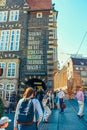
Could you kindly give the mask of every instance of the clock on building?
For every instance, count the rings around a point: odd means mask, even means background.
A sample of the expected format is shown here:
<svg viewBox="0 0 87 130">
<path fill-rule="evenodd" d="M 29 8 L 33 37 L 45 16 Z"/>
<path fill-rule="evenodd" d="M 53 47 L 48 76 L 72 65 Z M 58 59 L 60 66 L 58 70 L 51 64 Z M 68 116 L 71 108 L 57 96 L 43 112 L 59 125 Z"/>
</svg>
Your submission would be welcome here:
<svg viewBox="0 0 87 130">
<path fill-rule="evenodd" d="M 0 0 L 0 6 L 5 6 L 6 4 L 6 0 Z"/>
</svg>

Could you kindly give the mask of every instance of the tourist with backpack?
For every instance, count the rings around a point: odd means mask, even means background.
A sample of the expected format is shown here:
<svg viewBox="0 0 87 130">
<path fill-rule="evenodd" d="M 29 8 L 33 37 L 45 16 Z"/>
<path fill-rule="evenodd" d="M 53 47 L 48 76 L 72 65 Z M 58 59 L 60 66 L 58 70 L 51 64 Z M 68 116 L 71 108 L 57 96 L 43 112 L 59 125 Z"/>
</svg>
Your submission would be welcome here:
<svg viewBox="0 0 87 130">
<path fill-rule="evenodd" d="M 37 130 L 38 128 L 38 126 L 41 121 L 43 116 L 43 112 L 39 101 L 38 99 L 34 98 L 34 91 L 32 87 L 28 87 L 23 95 L 23 98 L 18 101 L 20 102 L 18 102 L 15 114 L 14 121 L 14 130 Z M 35 118 L 39 117 L 38 118 L 38 119 Z M 38 117 L 37 115 L 38 113 Z"/>
</svg>

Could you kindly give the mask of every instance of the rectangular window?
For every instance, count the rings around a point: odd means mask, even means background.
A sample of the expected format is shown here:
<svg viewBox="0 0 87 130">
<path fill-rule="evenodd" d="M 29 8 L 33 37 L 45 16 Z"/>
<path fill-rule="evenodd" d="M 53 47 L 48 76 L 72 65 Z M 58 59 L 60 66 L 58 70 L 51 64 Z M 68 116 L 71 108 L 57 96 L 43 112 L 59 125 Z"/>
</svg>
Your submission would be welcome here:
<svg viewBox="0 0 87 130">
<path fill-rule="evenodd" d="M 6 63 L 2 62 L 0 62 L 0 68 L 3 68 L 4 69 L 6 65 Z"/>
<path fill-rule="evenodd" d="M 10 45 L 10 50 L 13 51 L 14 50 L 15 51 L 19 50 L 19 46 L 20 36 L 20 30 L 19 29 L 17 30 L 11 30 Z"/>
<path fill-rule="evenodd" d="M 5 98 L 7 101 L 11 101 L 11 100 L 12 96 L 11 98 L 12 91 L 15 91 L 15 85 L 13 84 L 7 84 L 5 88 Z"/>
<path fill-rule="evenodd" d="M 16 73 L 16 63 L 12 63 L 14 62 L 8 64 L 7 72 L 7 76 L 10 77 L 15 77 Z"/>
<path fill-rule="evenodd" d="M 12 10 L 11 12 L 10 10 L 10 14 L 9 21 L 18 21 L 19 17 L 19 10 Z"/>
<path fill-rule="evenodd" d="M 10 30 L 5 30 L 1 31 L 0 44 L 0 51 L 3 51 L 1 50 L 6 51 L 8 50 L 8 44 L 9 40 Z"/>
<path fill-rule="evenodd" d="M 82 77 L 82 83 L 85 85 L 87 85 L 87 78 L 86 77 Z"/>
<path fill-rule="evenodd" d="M 13 84 L 7 84 L 5 88 L 5 98 L 6 100 L 11 102 L 12 101 L 12 97 L 11 96 L 13 91 L 15 91 L 15 85 Z"/>
<path fill-rule="evenodd" d="M 0 11 L 0 22 L 7 22 L 8 11 Z"/>
<path fill-rule="evenodd" d="M 87 71 L 81 71 L 81 76 L 87 77 Z"/>
<path fill-rule="evenodd" d="M 53 15 L 53 20 L 56 21 L 57 20 L 57 16 L 55 12 Z"/>
<path fill-rule="evenodd" d="M 14 51 L 18 51 L 19 49 L 20 33 L 20 29 L 15 29 L 13 30 L 4 30 L 0 31 L 0 51 L 9 51 L 7 50 Z M 9 48 L 8 49 L 8 47 L 9 47 Z"/>
</svg>

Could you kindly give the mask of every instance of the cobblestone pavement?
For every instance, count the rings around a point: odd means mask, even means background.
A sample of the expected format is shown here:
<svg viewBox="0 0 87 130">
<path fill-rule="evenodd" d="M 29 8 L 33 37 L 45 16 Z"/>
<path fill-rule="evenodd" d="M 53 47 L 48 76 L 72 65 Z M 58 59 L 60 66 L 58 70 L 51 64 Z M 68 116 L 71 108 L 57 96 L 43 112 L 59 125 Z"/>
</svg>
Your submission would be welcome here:
<svg viewBox="0 0 87 130">
<path fill-rule="evenodd" d="M 81 118 L 77 117 L 78 105 L 77 101 L 73 99 L 71 100 L 65 100 L 66 106 L 67 106 L 64 112 L 65 113 L 59 113 L 59 109 L 52 110 L 52 114 L 49 119 L 49 123 L 44 123 L 42 122 L 39 127 L 38 130 L 87 130 L 87 101 L 85 104 L 84 113 L 84 117 L 80 119 Z M 12 122 L 10 123 L 8 128 L 6 129 L 9 130 L 13 130 L 13 123 L 14 117 L 14 113 L 10 113 L 12 114 L 5 114 L 8 116 L 12 119 Z"/>
</svg>

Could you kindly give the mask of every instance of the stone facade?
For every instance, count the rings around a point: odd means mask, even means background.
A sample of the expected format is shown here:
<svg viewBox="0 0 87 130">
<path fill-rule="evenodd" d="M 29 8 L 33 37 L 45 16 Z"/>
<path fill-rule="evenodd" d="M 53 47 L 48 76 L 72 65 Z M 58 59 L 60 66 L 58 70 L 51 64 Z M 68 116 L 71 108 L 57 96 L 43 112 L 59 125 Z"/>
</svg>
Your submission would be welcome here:
<svg viewBox="0 0 87 130">
<path fill-rule="evenodd" d="M 26 77 L 28 80 L 33 78 L 34 79 L 39 79 L 43 81 L 49 87 L 47 88 L 53 89 L 54 87 L 54 76 L 55 72 L 57 72 L 57 44 L 57 31 L 56 33 L 57 25 L 57 11 L 55 11 L 50 0 L 47 0 L 50 6 L 49 7 L 43 6 L 45 8 L 39 8 L 39 7 L 34 10 L 30 7 L 29 0 L 25 1 L 25 0 L 3 0 L 1 1 L 5 3 L 4 4 L 0 3 L 0 12 L 1 12 L 0 16 L 4 16 L 0 22 L 0 39 L 1 37 L 0 44 L 0 67 L 4 69 L 3 74 L 0 78 L 1 90 L 4 88 L 5 94 L 5 100 L 6 98 L 6 91 L 8 96 L 10 96 L 10 92 L 7 92 L 7 87 L 5 82 L 7 82 L 11 81 L 9 86 L 10 86 L 8 91 L 10 91 L 12 83 L 14 84 L 14 90 L 15 90 L 21 94 L 23 90 L 22 87 L 24 88 L 25 87 L 21 85 L 21 82 L 25 82 Z M 7 75 L 11 76 L 7 76 L 5 77 L 5 81 L 4 83 L 4 78 L 5 70 L 7 70 Z M 3 63 L 7 63 L 6 64 L 3 68 Z M 9 62 L 12 66 L 8 67 Z M 11 70 L 13 75 L 8 74 L 11 73 Z M 2 91 L 1 94 L 2 96 Z"/>
</svg>

